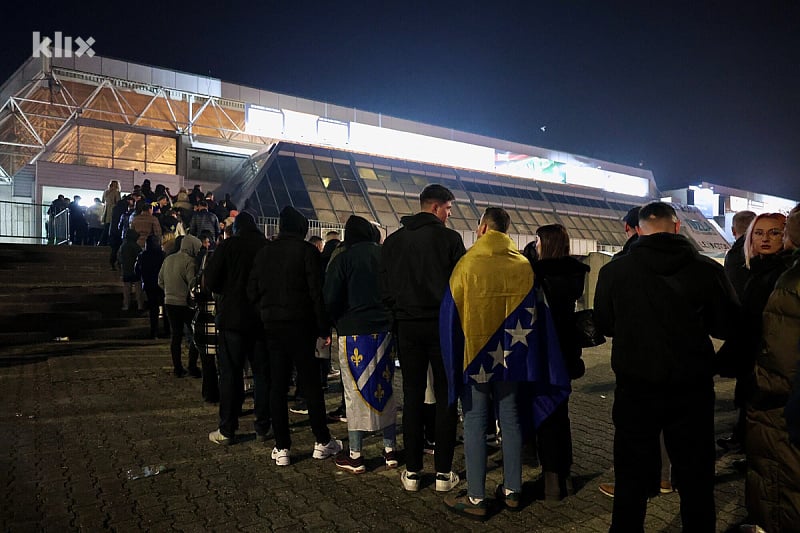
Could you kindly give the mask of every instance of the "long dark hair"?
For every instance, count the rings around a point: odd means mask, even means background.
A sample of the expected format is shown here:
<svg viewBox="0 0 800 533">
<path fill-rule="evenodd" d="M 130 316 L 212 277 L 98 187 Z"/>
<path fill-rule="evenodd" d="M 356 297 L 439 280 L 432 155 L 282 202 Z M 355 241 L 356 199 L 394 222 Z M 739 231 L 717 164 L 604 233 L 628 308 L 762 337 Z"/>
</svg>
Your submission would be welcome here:
<svg viewBox="0 0 800 533">
<path fill-rule="evenodd" d="M 570 255 L 570 246 L 569 235 L 565 227 L 560 224 L 550 224 L 537 228 L 536 233 L 541 244 L 540 249 L 541 251 L 539 259 L 545 259 L 558 258 Z"/>
</svg>

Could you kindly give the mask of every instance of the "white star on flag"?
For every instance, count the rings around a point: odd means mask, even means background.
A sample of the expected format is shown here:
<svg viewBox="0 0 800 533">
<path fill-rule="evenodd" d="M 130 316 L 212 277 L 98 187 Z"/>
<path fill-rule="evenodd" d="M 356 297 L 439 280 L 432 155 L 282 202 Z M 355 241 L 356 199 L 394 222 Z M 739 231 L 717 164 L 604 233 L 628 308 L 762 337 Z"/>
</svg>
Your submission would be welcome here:
<svg viewBox="0 0 800 533">
<path fill-rule="evenodd" d="M 505 359 L 513 352 L 502 349 L 502 343 L 498 343 L 498 345 L 495 351 L 487 352 L 492 356 L 493 360 L 492 368 L 501 365 L 507 368 L 507 365 Z"/>
<path fill-rule="evenodd" d="M 526 311 L 531 314 L 531 325 L 533 325 L 537 320 L 537 308 L 535 307 L 528 307 L 530 308 L 525 308 Z"/>
<path fill-rule="evenodd" d="M 518 318 L 517 324 L 515 329 L 505 329 L 505 332 L 511 335 L 511 348 L 518 342 L 522 343 L 526 346 L 528 346 L 527 340 L 527 336 L 533 329 L 528 329 L 522 328 L 521 322 Z"/>
<path fill-rule="evenodd" d="M 477 383 L 487 383 L 492 376 L 494 374 L 490 372 L 488 374 L 485 370 L 481 364 L 478 374 L 469 375 Z"/>
</svg>

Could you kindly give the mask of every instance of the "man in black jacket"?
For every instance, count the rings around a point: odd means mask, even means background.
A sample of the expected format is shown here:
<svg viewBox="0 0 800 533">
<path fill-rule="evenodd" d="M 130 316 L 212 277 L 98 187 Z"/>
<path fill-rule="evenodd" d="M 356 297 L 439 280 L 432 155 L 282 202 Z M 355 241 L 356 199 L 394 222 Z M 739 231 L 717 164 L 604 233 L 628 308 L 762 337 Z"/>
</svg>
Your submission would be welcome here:
<svg viewBox="0 0 800 533">
<path fill-rule="evenodd" d="M 612 415 L 615 427 L 614 456 L 616 482 L 611 531 L 637 532 L 643 530 L 648 493 L 659 473 L 659 432 L 663 431 L 666 447 L 673 464 L 673 479 L 680 489 L 682 528 L 687 531 L 714 531 L 716 516 L 714 505 L 714 348 L 708 335 L 725 340 L 736 325 L 738 314 L 737 299 L 722 267 L 712 260 L 700 255 L 686 238 L 678 234 L 680 223 L 674 210 L 668 203 L 654 202 L 642 207 L 639 216 L 639 238 L 627 254 L 607 264 L 599 273 L 594 305 L 596 323 L 602 333 L 613 338 L 611 362 L 616 376 L 616 389 Z"/>
<path fill-rule="evenodd" d="M 297 378 L 305 391 L 312 431 L 316 441 L 313 453 L 314 459 L 323 459 L 334 455 L 341 450 L 341 441 L 331 438 L 326 422 L 326 414 L 318 367 L 314 354 L 317 337 L 330 340 L 330 324 L 325 311 L 322 290 L 322 275 L 319 250 L 304 239 L 308 230 L 308 220 L 294 208 L 287 206 L 280 212 L 279 231 L 277 239 L 266 244 L 256 255 L 248 286 L 248 295 L 251 301 L 258 306 L 266 335 L 270 369 L 270 408 L 276 443 L 271 455 L 278 466 L 289 466 L 291 441 L 288 422 L 287 387 L 293 361 L 297 372 Z"/>
<path fill-rule="evenodd" d="M 238 420 L 244 394 L 243 368 L 246 358 L 253 369 L 255 428 L 258 440 L 265 440 L 270 425 L 268 365 L 263 328 L 257 311 L 248 298 L 247 287 L 255 256 L 267 243 L 267 239 L 256 225 L 252 215 L 242 211 L 234 221 L 234 237 L 224 240 L 217 249 L 205 270 L 204 285 L 216 295 L 216 319 L 219 369 L 220 373 L 219 386 L 219 428 L 208 435 L 211 442 L 224 445 L 231 444 L 238 428 Z"/>
<path fill-rule="evenodd" d="M 452 192 L 440 185 L 433 184 L 426 187 L 420 195 L 421 212 L 401 219 L 403 227 L 386 238 L 381 255 L 381 288 L 384 302 L 394 315 L 398 340 L 398 353 L 402 370 L 404 398 L 403 421 L 407 469 L 400 474 L 404 490 L 415 491 L 419 489 L 424 444 L 423 423 L 423 410 L 428 368 L 431 365 L 436 401 L 436 441 L 435 446 L 436 490 L 449 491 L 457 485 L 459 478 L 452 470 L 457 417 L 455 404 L 448 405 L 448 387 L 439 340 L 439 308 L 454 266 L 466 251 L 460 234 L 446 227 L 454 198 Z"/>
<path fill-rule="evenodd" d="M 724 264 L 725 271 L 735 290 L 740 301 L 744 294 L 744 287 L 749 275 L 749 271 L 745 266 L 744 243 L 748 227 L 757 214 L 751 211 L 739 211 L 733 216 L 731 230 L 733 235 L 736 239 L 730 250 L 726 253 Z"/>
</svg>

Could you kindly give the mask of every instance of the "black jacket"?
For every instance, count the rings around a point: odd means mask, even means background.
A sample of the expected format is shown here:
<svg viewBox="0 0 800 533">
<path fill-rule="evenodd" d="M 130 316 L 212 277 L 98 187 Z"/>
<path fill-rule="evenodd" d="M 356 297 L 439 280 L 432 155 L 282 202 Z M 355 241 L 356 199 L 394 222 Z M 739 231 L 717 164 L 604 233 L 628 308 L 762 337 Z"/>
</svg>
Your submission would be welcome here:
<svg viewBox="0 0 800 533">
<path fill-rule="evenodd" d="M 533 263 L 533 268 L 536 280 L 541 282 L 544 288 L 555 325 L 562 353 L 571 379 L 576 379 L 585 374 L 585 366 L 581 359 L 582 350 L 577 341 L 574 318 L 576 302 L 583 294 L 585 282 L 585 276 L 590 270 L 589 266 L 585 265 L 573 257 L 566 256 L 559 258 L 538 260 Z"/>
<path fill-rule="evenodd" d="M 256 255 L 248 286 L 248 296 L 258 307 L 263 325 L 267 330 L 293 326 L 299 323 L 309 323 L 317 336 L 324 337 L 330 334 L 330 323 L 325 312 L 322 291 L 322 273 L 320 261 L 320 253 L 316 246 L 304 240 L 304 235 L 282 232 L 276 240 L 268 242 Z"/>
<path fill-rule="evenodd" d="M 218 329 L 250 332 L 260 330 L 262 327 L 257 309 L 250 300 L 248 293 L 248 283 L 256 255 L 268 242 L 266 238 L 255 225 L 240 230 L 237 235 L 225 240 L 219 245 L 205 269 L 203 282 L 206 288 L 216 294 L 216 324 Z"/>
<path fill-rule="evenodd" d="M 330 262 L 325 276 L 324 293 L 326 306 L 329 316 L 334 320 L 338 335 L 355 335 L 382 332 L 391 330 L 391 314 L 381 301 L 379 283 L 379 271 L 381 248 L 373 239 L 372 226 L 367 220 L 356 216 L 349 218 L 346 233 L 347 238 L 342 252 L 338 253 Z"/>
<path fill-rule="evenodd" d="M 143 291 L 155 291 L 160 290 L 158 283 L 158 275 L 163 263 L 165 255 L 156 236 L 152 235 L 147 238 L 145 249 L 138 254 L 134 268 L 135 274 L 141 279 Z"/>
<path fill-rule="evenodd" d="M 643 388 L 663 386 L 711 387 L 715 366 L 714 349 L 709 336 L 726 340 L 737 325 L 739 311 L 736 295 L 720 264 L 701 255 L 684 236 L 667 233 L 639 237 L 631 247 L 628 254 L 610 262 L 600 270 L 595 294 L 594 313 L 597 326 L 604 335 L 612 337 L 612 367 L 616 374 L 618 384 Z"/>
<path fill-rule="evenodd" d="M 749 276 L 749 271 L 746 267 L 745 263 L 744 246 L 745 236 L 743 235 L 736 239 L 730 250 L 726 254 L 724 262 L 724 266 L 726 274 L 731 282 L 740 300 L 743 298 L 745 285 Z"/>
<path fill-rule="evenodd" d="M 432 213 L 422 212 L 411 216 L 401 217 L 402 227 L 387 237 L 382 248 L 381 261 L 381 290 L 383 301 L 397 320 L 438 320 L 439 308 L 453 268 L 466 251 L 460 234 L 448 228 Z"/>
</svg>

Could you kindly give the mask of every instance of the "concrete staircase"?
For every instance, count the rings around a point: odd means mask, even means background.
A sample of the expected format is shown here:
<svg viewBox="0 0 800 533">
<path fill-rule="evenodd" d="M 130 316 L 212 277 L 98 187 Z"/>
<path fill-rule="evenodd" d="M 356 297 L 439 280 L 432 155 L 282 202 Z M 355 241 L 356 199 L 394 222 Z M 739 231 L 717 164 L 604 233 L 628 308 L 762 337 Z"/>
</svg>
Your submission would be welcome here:
<svg viewBox="0 0 800 533">
<path fill-rule="evenodd" d="M 122 297 L 119 271 L 110 271 L 108 247 L 25 245 L 19 244 L 0 244 L 0 350 L 3 346 L 44 342 L 66 337 L 70 340 L 105 339 L 144 339 L 149 332 L 149 322 L 146 313 L 121 311 Z"/>
</svg>

